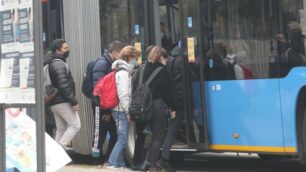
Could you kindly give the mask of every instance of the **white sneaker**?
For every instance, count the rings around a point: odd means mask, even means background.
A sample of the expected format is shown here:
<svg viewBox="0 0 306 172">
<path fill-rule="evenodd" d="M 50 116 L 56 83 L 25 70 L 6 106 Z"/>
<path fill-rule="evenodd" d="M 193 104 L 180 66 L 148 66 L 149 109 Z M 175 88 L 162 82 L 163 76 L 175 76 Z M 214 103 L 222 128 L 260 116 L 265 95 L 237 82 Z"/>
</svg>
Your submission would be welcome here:
<svg viewBox="0 0 306 172">
<path fill-rule="evenodd" d="M 117 169 L 115 166 L 111 165 L 109 165 L 108 167 L 107 165 L 107 169 L 113 170 Z"/>
</svg>

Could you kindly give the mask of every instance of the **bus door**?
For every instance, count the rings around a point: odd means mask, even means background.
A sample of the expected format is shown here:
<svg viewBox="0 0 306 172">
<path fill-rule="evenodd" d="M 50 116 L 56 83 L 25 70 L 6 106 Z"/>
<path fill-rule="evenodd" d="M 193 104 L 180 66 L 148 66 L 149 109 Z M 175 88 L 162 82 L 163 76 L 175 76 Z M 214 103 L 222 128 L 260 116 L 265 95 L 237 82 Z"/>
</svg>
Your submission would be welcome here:
<svg viewBox="0 0 306 172">
<path fill-rule="evenodd" d="M 204 151 L 208 150 L 209 138 L 208 131 L 205 94 L 204 69 L 204 63 L 205 49 L 210 48 L 203 38 L 205 37 L 204 35 L 208 29 L 207 26 L 201 25 L 201 14 L 207 13 L 205 9 L 200 9 L 200 0 L 191 0 L 187 1 L 181 0 L 179 2 L 180 18 L 180 40 L 178 44 L 182 51 L 182 54 L 184 58 L 183 79 L 184 86 L 183 87 L 184 106 L 183 109 L 185 126 L 186 130 L 187 142 L 189 147 L 197 150 Z"/>
<path fill-rule="evenodd" d="M 177 107 L 177 115 L 181 120 L 177 138 L 172 148 L 174 150 L 204 150 L 208 147 L 204 143 L 208 143 L 207 138 L 207 128 L 205 122 L 204 99 L 203 86 L 204 82 L 203 61 L 198 57 L 202 56 L 200 46 L 200 38 L 199 19 L 197 11 L 199 3 L 199 0 L 157 0 L 155 1 L 150 1 L 150 5 L 155 7 L 153 11 L 150 15 L 151 17 L 149 25 L 151 25 L 150 29 L 153 31 L 149 37 L 154 40 L 153 43 L 160 45 L 167 50 L 170 56 L 167 65 L 172 66 L 170 72 L 174 81 L 174 91 Z"/>
<path fill-rule="evenodd" d="M 280 94 L 280 83 L 278 78 L 272 75 L 277 72 L 277 62 L 275 68 L 272 67 L 277 55 L 277 46 L 276 35 L 280 28 L 279 17 L 280 1 L 276 0 L 259 0 L 255 1 L 241 0 L 210 0 L 206 1 L 202 0 L 202 6 L 208 6 L 208 17 L 202 16 L 202 24 L 208 23 L 209 27 L 209 31 L 204 35 L 212 48 L 207 50 L 205 58 L 205 75 L 206 81 L 204 86 L 206 95 L 205 99 L 207 110 L 208 133 L 210 142 L 208 148 L 213 151 L 255 152 L 264 153 L 285 153 L 282 120 Z"/>
</svg>

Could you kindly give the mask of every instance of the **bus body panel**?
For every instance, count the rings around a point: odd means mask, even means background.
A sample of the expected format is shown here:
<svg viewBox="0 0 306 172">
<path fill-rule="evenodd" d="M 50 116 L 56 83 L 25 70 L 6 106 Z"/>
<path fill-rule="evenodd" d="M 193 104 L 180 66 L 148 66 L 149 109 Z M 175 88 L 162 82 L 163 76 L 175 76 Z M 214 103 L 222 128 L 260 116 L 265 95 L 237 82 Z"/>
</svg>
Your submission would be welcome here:
<svg viewBox="0 0 306 172">
<path fill-rule="evenodd" d="M 300 68 L 296 68 L 292 69 L 290 73 L 284 78 L 280 79 L 280 87 L 281 101 L 282 115 L 283 121 L 284 139 L 284 143 L 286 147 L 291 146 L 293 146 L 297 148 L 296 117 L 296 110 L 298 98 L 299 93 L 302 87 L 306 85 L 306 72 L 305 68 L 298 67 Z"/>
<path fill-rule="evenodd" d="M 206 102 L 208 118 L 208 130 L 211 145 L 224 145 L 247 146 L 260 146 L 284 148 L 282 126 L 280 102 L 279 83 L 279 79 L 260 79 L 258 80 L 243 80 L 221 81 L 209 81 L 205 83 Z M 196 118 L 200 108 L 199 99 L 195 97 L 194 99 L 194 103 Z M 199 93 L 199 83 L 193 83 L 194 96 Z M 238 138 L 234 138 L 234 134 L 238 134 Z M 199 126 L 199 121 L 195 123 Z"/>
</svg>

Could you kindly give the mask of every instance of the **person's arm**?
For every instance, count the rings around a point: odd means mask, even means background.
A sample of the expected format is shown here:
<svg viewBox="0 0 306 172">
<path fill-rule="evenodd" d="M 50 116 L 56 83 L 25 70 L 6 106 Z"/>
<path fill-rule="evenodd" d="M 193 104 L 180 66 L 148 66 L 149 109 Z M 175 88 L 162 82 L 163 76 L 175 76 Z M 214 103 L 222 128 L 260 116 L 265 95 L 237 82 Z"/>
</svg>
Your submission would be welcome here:
<svg viewBox="0 0 306 172">
<path fill-rule="evenodd" d="M 166 70 L 165 67 L 158 76 L 163 77 L 162 90 L 162 97 L 169 108 L 173 111 L 175 111 L 176 110 L 174 94 L 176 94 L 172 91 L 174 90 L 172 81 L 169 74 Z"/>
<path fill-rule="evenodd" d="M 105 59 L 100 59 L 102 60 L 98 60 L 93 68 L 92 77 L 93 82 L 93 86 L 94 86 L 98 83 L 99 79 L 105 76 L 108 72 L 110 67 L 108 63 Z"/>
<path fill-rule="evenodd" d="M 97 84 L 100 79 L 101 78 L 105 76 L 108 72 L 109 68 L 110 68 L 108 62 L 103 58 L 99 60 L 98 60 L 93 68 L 92 76 L 92 80 L 93 84 L 92 82 L 93 88 L 94 88 L 96 84 Z M 99 97 L 97 96 L 93 96 L 92 98 L 92 102 L 97 105 L 99 105 Z M 104 115 L 105 114 L 111 114 L 111 112 L 109 111 L 105 111 Z"/>
<path fill-rule="evenodd" d="M 130 87 L 130 80 L 129 73 L 126 71 L 121 70 L 123 71 L 118 71 L 116 75 L 117 91 L 118 96 L 119 100 L 119 103 L 122 108 L 122 110 L 127 114 L 125 115 L 129 115 L 129 109 L 128 109 L 130 105 L 131 94 Z"/>
</svg>

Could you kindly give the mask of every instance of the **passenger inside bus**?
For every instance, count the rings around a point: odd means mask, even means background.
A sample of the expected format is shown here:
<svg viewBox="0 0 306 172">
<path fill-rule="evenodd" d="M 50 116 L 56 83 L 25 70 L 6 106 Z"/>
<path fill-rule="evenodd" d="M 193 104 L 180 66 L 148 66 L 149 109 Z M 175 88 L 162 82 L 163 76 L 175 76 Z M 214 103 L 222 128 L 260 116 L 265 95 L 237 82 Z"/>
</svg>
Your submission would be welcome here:
<svg viewBox="0 0 306 172">
<path fill-rule="evenodd" d="M 287 19 L 288 34 L 286 37 L 286 35 L 282 33 L 278 33 L 277 32 L 276 37 L 278 41 L 280 68 L 280 77 L 286 76 L 290 71 L 293 67 L 302 66 L 304 62 L 305 56 L 304 38 L 302 34 L 301 28 L 298 22 L 298 19 L 292 13 L 288 13 L 286 17 Z"/>
<path fill-rule="evenodd" d="M 160 29 L 161 43 L 162 47 L 168 51 L 169 53 L 173 47 L 172 40 L 169 35 L 167 31 L 166 32 L 166 28 L 165 23 L 161 22 L 160 25 Z"/>
</svg>

